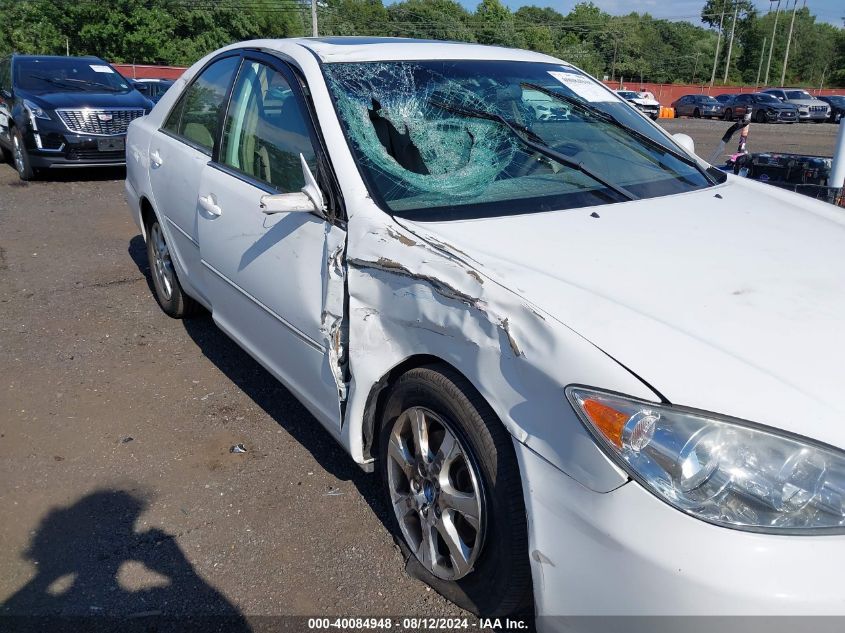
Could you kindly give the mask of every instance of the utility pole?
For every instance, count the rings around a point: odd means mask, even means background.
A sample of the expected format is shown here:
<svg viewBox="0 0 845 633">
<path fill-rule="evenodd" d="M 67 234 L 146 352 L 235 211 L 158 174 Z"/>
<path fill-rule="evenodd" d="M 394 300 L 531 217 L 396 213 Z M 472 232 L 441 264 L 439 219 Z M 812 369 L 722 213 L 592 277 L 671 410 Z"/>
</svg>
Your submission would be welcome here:
<svg viewBox="0 0 845 633">
<path fill-rule="evenodd" d="M 765 56 L 765 51 L 767 40 L 765 37 L 762 45 L 760 61 L 758 67 L 758 71 L 756 80 L 755 85 L 755 91 L 759 86 L 759 82 L 761 74 L 763 59 Z"/>
<path fill-rule="evenodd" d="M 611 81 L 615 80 L 615 68 L 617 55 L 618 43 L 618 39 L 614 39 L 614 52 L 612 64 Z"/>
<path fill-rule="evenodd" d="M 712 88 L 714 83 L 717 66 L 720 47 L 723 23 L 725 11 L 725 4 L 723 3 L 718 32 L 717 44 L 714 56 L 714 60 L 713 69 L 711 74 L 710 87 Z"/>
<path fill-rule="evenodd" d="M 697 74 L 697 70 L 699 59 L 702 53 L 702 51 L 698 50 L 695 53 L 694 58 L 695 56 L 694 68 L 691 83 L 695 85 L 695 81 Z"/>
<path fill-rule="evenodd" d="M 789 55 L 790 50 L 791 40 L 797 8 L 797 4 L 798 0 L 794 0 L 793 12 L 792 15 L 789 32 L 784 60 L 780 85 L 782 87 L 785 83 L 785 77 Z"/>
<path fill-rule="evenodd" d="M 735 5 L 735 9 L 733 18 L 732 23 L 726 62 L 724 77 L 724 83 L 727 83 L 729 71 L 730 61 L 732 50 L 732 46 L 734 38 L 735 26 L 738 14 L 739 2 L 738 4 L 738 0 Z"/>
<path fill-rule="evenodd" d="M 311 11 L 312 33 L 312 37 L 318 37 L 317 10 L 317 0 L 311 0 Z"/>
<path fill-rule="evenodd" d="M 781 0 L 777 0 L 777 5 L 775 18 L 773 28 L 768 57 L 764 82 L 764 85 L 768 86 L 770 68 L 775 38 Z"/>
</svg>

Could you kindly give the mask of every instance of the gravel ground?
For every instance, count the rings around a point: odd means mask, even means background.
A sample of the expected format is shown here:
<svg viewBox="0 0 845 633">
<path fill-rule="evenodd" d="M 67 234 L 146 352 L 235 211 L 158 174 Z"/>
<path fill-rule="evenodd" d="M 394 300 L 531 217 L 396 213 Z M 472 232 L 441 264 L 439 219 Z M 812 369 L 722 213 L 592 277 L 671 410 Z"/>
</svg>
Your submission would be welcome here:
<svg viewBox="0 0 845 633">
<path fill-rule="evenodd" d="M 381 499 L 375 477 L 362 473 L 294 398 L 204 317 L 182 322 L 165 317 L 150 294 L 144 246 L 122 201 L 122 170 L 57 172 L 51 179 L 23 185 L 9 165 L 0 165 L 0 544 L 0 613 L 76 614 L 219 613 L 237 616 L 334 615 L 462 616 L 462 611 L 405 574 L 403 561 L 385 526 L 387 507 Z M 837 128 L 831 125 L 753 126 L 749 145 L 756 151 L 779 149 L 831 155 Z M 661 123 L 670 131 L 691 133 L 702 156 L 708 155 L 728 125 L 723 122 L 672 120 Z M 246 454 L 229 453 L 236 442 L 246 445 Z"/>
<path fill-rule="evenodd" d="M 231 613 L 251 615 L 370 615 L 459 616 L 465 613 L 405 573 L 403 559 L 383 523 L 389 510 L 380 497 L 376 476 L 363 473 L 299 403 L 262 368 L 216 328 L 208 316 L 183 322 L 164 316 L 150 293 L 145 250 L 122 197 L 123 170 L 60 173 L 55 180 L 23 184 L 9 165 L 0 165 L 0 522 L 0 613 L 133 614 L 162 610 L 166 613 Z M 235 443 L 244 443 L 246 454 L 229 453 Z"/>
<path fill-rule="evenodd" d="M 767 152 L 800 153 L 832 157 L 839 127 L 828 123 L 764 124 L 752 123 L 748 139 L 748 152 Z M 696 119 L 684 118 L 682 119 L 659 119 L 659 124 L 671 133 L 681 132 L 690 135 L 695 141 L 697 155 L 709 160 L 711 154 L 717 148 L 723 134 L 731 127 L 732 123 L 719 120 Z M 739 141 L 739 131 L 726 146 L 724 158 L 736 152 Z"/>
</svg>

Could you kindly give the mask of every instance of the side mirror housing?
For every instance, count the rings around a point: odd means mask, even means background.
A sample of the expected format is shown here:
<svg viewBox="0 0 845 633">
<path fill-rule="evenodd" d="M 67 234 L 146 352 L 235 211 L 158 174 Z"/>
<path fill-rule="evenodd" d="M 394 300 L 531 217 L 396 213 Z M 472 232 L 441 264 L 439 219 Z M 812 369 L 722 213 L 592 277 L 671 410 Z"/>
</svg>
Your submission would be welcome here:
<svg viewBox="0 0 845 633">
<path fill-rule="evenodd" d="M 300 153 L 300 161 L 305 184 L 299 192 L 275 194 L 268 194 L 261 197 L 260 206 L 263 212 L 268 215 L 280 213 L 301 212 L 313 213 L 325 219 L 325 202 L 321 191 L 303 155 Z"/>
<path fill-rule="evenodd" d="M 674 141 L 689 153 L 693 155 L 695 154 L 695 147 L 694 140 L 689 135 L 681 133 L 672 134 Z"/>
</svg>

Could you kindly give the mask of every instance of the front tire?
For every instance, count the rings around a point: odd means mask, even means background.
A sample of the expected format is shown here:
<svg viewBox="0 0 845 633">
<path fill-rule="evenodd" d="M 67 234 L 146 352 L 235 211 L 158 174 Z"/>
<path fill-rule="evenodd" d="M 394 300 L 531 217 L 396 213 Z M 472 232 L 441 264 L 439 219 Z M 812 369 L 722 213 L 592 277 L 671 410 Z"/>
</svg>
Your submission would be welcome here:
<svg viewBox="0 0 845 633">
<path fill-rule="evenodd" d="M 697 119 L 701 118 L 701 114 L 699 109 L 697 108 L 696 108 L 693 113 L 693 118 Z"/>
<path fill-rule="evenodd" d="M 35 171 L 31 164 L 29 156 L 25 146 L 23 137 L 19 129 L 14 127 L 12 137 L 12 158 L 13 164 L 19 176 L 22 181 L 29 181 L 35 178 Z"/>
<path fill-rule="evenodd" d="M 170 317 L 179 319 L 194 315 L 200 311 L 200 305 L 184 292 L 177 276 L 168 245 L 161 227 L 157 219 L 153 219 L 147 226 L 147 251 L 149 265 L 152 277 L 155 297 L 163 311 Z"/>
<path fill-rule="evenodd" d="M 725 112 L 725 117 L 724 117 L 726 121 L 732 121 L 733 119 L 733 113 L 731 109 L 727 109 Z"/>
<path fill-rule="evenodd" d="M 394 383 L 383 409 L 379 439 L 379 461 L 383 486 L 390 502 L 394 537 L 408 561 L 406 570 L 464 609 L 486 617 L 501 617 L 525 611 L 531 604 L 531 579 L 528 552 L 526 516 L 519 470 L 512 444 L 512 438 L 480 395 L 467 380 L 448 366 L 432 365 L 409 370 Z"/>
<path fill-rule="evenodd" d="M 765 113 L 761 110 L 759 110 L 756 115 L 755 118 L 757 123 L 766 123 L 766 117 Z"/>
</svg>

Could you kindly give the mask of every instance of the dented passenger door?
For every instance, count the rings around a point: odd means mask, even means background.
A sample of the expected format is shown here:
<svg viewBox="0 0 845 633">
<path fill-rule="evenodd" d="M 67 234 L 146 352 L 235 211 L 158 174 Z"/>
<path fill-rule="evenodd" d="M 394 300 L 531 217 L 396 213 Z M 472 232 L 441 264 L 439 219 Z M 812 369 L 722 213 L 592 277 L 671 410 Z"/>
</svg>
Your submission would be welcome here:
<svg viewBox="0 0 845 633">
<path fill-rule="evenodd" d="M 334 432 L 339 432 L 341 403 L 346 394 L 341 363 L 343 352 L 341 334 L 344 282 L 342 262 L 346 238 L 345 229 L 326 218 L 322 210 L 278 212 L 261 203 L 264 196 L 299 193 L 305 183 L 302 161 L 315 174 L 319 173 L 316 136 L 295 77 L 282 63 L 258 54 L 245 57 L 235 81 L 214 160 L 204 170 L 199 192 L 198 219 L 201 258 L 215 321 L 255 358 L 286 384 L 321 422 Z"/>
</svg>

